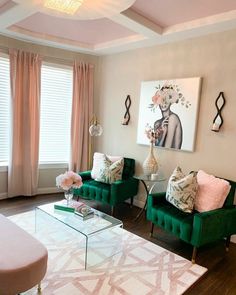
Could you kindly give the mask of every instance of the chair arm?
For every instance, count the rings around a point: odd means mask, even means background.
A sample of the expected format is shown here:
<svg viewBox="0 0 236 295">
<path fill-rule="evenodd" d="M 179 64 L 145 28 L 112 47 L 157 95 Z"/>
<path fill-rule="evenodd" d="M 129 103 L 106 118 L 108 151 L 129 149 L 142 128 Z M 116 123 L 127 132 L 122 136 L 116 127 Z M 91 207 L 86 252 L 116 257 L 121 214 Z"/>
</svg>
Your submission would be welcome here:
<svg viewBox="0 0 236 295">
<path fill-rule="evenodd" d="M 158 192 L 160 193 L 156 193 L 150 194 L 148 195 L 147 206 L 147 219 L 150 220 L 151 220 L 152 213 L 151 212 L 153 207 L 159 203 L 163 203 L 166 200 L 165 195 L 166 197 L 166 192 Z"/>
<path fill-rule="evenodd" d="M 87 181 L 85 180 L 90 180 L 91 178 L 91 171 L 85 171 L 77 173 L 81 176 L 82 180 L 82 182 Z M 81 193 L 81 189 L 82 190 L 84 189 L 81 187 L 79 188 L 74 188 L 73 191 L 74 196 L 75 196 L 79 197 L 80 195 L 80 193 L 83 197 L 85 197 L 82 192 L 82 195 Z"/>
<path fill-rule="evenodd" d="M 196 213 L 194 216 L 193 225 L 193 229 L 191 242 L 194 246 L 198 247 L 207 243 L 215 241 L 224 237 L 227 237 L 235 233 L 236 233 L 236 209 L 233 205 L 231 208 L 222 208 L 205 212 L 200 213 Z"/>
<path fill-rule="evenodd" d="M 81 176 L 82 180 L 82 181 L 91 179 L 91 171 L 85 171 L 77 173 Z"/>
<path fill-rule="evenodd" d="M 111 205 L 114 205 L 119 202 L 117 201 L 121 202 L 127 199 L 136 195 L 138 191 L 138 186 L 139 180 L 136 179 L 132 177 L 129 178 L 124 180 L 120 180 L 115 182 L 111 184 L 111 199 L 110 201 Z"/>
</svg>

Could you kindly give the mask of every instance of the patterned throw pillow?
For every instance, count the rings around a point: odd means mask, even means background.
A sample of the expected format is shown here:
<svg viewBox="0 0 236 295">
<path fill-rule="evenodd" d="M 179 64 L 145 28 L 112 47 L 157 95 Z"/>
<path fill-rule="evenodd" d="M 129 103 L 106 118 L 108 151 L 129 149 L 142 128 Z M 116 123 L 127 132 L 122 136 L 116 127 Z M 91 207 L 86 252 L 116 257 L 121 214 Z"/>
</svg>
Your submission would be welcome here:
<svg viewBox="0 0 236 295">
<path fill-rule="evenodd" d="M 189 173 L 191 174 L 185 176 L 182 171 L 180 167 L 177 167 L 174 171 L 169 180 L 166 195 L 166 200 L 176 207 L 182 211 L 187 213 L 191 213 L 193 211 L 194 203 L 197 191 L 197 186 L 198 188 L 196 173 Z"/>
<path fill-rule="evenodd" d="M 93 158 L 93 166 L 91 172 L 91 177 L 92 179 L 96 179 L 98 177 L 101 166 L 103 163 L 104 159 L 104 155 L 103 153 L 95 152 Z M 123 158 L 120 156 L 114 156 L 106 155 L 111 162 L 112 160 L 112 164 L 113 163 L 121 159 Z"/>
<path fill-rule="evenodd" d="M 113 162 L 105 155 L 104 154 L 99 171 L 95 180 L 101 182 L 112 184 L 114 182 L 122 179 L 122 176 L 124 164 L 124 159 L 122 158 L 119 160 L 115 162 Z"/>
</svg>

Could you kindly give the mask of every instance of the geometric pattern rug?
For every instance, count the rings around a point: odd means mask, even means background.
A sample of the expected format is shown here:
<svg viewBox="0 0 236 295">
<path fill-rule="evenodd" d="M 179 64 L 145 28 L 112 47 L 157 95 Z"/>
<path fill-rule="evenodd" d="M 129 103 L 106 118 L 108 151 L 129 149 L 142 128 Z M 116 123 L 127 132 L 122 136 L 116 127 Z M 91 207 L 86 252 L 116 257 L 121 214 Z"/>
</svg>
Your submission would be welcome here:
<svg viewBox="0 0 236 295">
<path fill-rule="evenodd" d="M 192 263 L 190 261 L 167 250 L 123 229 L 119 229 L 122 233 L 122 251 L 113 256 L 86 270 L 84 268 L 84 242 L 82 237 L 76 232 L 58 222 L 54 222 L 52 218 L 43 217 L 35 234 L 35 218 L 34 211 L 32 211 L 8 217 L 15 223 L 33 235 L 47 247 L 49 256 L 48 261 L 48 269 L 42 284 L 42 295 L 160 295 L 177 295 L 182 294 L 198 280 L 208 269 Z M 27 295 L 37 294 L 36 287 L 22 294 Z M 102 248 L 103 243 L 97 239 L 95 249 Z"/>
</svg>

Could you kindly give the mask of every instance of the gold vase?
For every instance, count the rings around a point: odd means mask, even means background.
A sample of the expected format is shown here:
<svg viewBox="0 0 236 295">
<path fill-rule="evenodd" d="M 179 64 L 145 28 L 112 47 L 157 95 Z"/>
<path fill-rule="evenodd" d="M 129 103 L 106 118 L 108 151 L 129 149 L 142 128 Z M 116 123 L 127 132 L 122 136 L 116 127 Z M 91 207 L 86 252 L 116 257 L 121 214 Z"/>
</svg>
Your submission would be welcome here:
<svg viewBox="0 0 236 295">
<path fill-rule="evenodd" d="M 148 156 L 147 157 L 143 163 L 143 169 L 144 175 L 149 176 L 156 173 L 158 169 L 158 164 L 153 152 L 153 143 L 151 143 Z"/>
</svg>

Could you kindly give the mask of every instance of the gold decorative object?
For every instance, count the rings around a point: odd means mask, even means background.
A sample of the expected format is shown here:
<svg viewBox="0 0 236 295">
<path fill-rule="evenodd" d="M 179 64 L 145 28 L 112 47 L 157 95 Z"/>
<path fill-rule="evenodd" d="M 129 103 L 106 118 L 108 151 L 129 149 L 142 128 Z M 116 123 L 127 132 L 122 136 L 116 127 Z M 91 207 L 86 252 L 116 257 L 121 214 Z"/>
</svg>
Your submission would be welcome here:
<svg viewBox="0 0 236 295">
<path fill-rule="evenodd" d="M 91 136 L 100 136 L 102 134 L 103 130 L 102 126 L 99 123 L 96 116 L 94 114 L 92 118 L 90 121 L 90 123 L 89 132 Z"/>
</svg>

